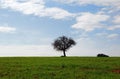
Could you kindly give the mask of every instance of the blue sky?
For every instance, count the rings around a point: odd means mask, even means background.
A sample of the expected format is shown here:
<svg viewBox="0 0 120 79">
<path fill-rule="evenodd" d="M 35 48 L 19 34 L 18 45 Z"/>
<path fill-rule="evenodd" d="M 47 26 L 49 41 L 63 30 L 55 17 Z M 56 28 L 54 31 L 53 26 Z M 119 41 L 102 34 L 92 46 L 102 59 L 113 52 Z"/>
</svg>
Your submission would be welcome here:
<svg viewBox="0 0 120 79">
<path fill-rule="evenodd" d="M 120 44 L 119 40 L 120 38 L 120 0 L 102 0 L 98 1 L 92 0 L 43 0 L 0 0 L 0 52 L 0 56 L 58 56 L 62 54 L 63 53 L 55 51 L 51 45 L 52 42 L 58 37 L 64 35 L 70 37 L 72 37 L 77 43 L 77 45 L 70 49 L 67 53 L 67 55 L 72 56 L 95 56 L 99 53 L 103 53 L 107 54 L 111 56 L 120 56 L 120 48 L 119 50 Z"/>
</svg>

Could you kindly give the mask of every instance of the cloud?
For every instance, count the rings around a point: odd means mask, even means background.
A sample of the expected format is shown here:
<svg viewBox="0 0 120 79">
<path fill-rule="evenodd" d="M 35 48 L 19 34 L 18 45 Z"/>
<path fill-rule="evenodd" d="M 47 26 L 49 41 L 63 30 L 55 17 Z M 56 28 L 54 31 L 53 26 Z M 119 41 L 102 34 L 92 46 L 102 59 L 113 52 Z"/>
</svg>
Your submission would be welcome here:
<svg viewBox="0 0 120 79">
<path fill-rule="evenodd" d="M 47 16 L 51 18 L 58 19 L 64 19 L 68 17 L 73 17 L 71 16 L 75 15 L 63 9 L 57 7 L 53 7 L 49 8 L 45 6 L 45 2 L 42 0 L 21 0 L 23 1 L 17 0 L 2 0 L 0 3 L 1 8 L 7 8 L 11 9 L 15 11 L 18 11 L 24 14 L 28 15 L 32 14 L 33 15 L 43 17 Z"/>
<path fill-rule="evenodd" d="M 110 39 L 115 39 L 119 37 L 119 34 L 111 34 L 106 37 Z"/>
<path fill-rule="evenodd" d="M 120 15 L 116 15 L 115 17 L 114 15 L 112 22 L 110 22 L 114 25 L 108 27 L 107 29 L 109 30 L 113 30 L 120 29 Z"/>
<path fill-rule="evenodd" d="M 6 45 L 0 45 L 0 54 L 1 58 L 3 56 L 13 56 L 11 57 L 16 56 L 33 56 L 31 57 L 36 56 L 60 56 L 64 53 L 60 52 L 59 52 L 53 49 L 54 48 L 50 45 L 10 45 L 4 46 Z M 104 48 L 105 45 L 101 46 L 104 47 L 100 49 L 99 47 L 98 49 L 93 40 L 87 39 L 79 40 L 78 38 L 77 43 L 77 45 L 73 47 L 69 50 L 66 52 L 67 56 L 95 56 L 99 53 L 104 52 L 104 53 L 109 55 L 112 56 L 120 56 L 119 50 L 120 52 L 119 45 L 117 47 L 116 45 L 108 46 Z"/>
<path fill-rule="evenodd" d="M 76 29 L 81 29 L 85 31 L 94 31 L 92 30 L 103 28 L 107 30 L 115 30 L 120 28 L 120 14 L 119 16 L 120 8 L 120 0 L 98 0 L 100 1 L 94 0 L 52 0 L 54 1 L 64 3 L 69 5 L 74 4 L 72 5 L 87 6 L 89 9 L 89 5 L 91 5 L 100 6 L 101 8 L 101 10 L 94 13 L 95 14 L 87 12 L 85 13 L 83 13 L 79 16 L 78 14 L 76 21 L 78 22 L 75 24 L 71 26 Z"/>
<path fill-rule="evenodd" d="M 7 27 L 3 26 L 0 26 L 0 32 L 5 33 L 12 33 L 16 31 L 16 28 L 12 27 L 8 27 L 7 25 Z"/>
<path fill-rule="evenodd" d="M 106 13 L 113 13 L 118 12 L 119 14 L 120 8 L 119 4 L 120 6 L 120 0 L 98 0 L 100 1 L 96 0 L 52 0 L 54 1 L 67 4 L 72 5 L 77 5 L 82 6 L 93 5 L 102 7 Z"/>
<path fill-rule="evenodd" d="M 0 46 L 0 56 L 59 56 L 63 53 L 59 52 L 61 53 L 54 51 L 55 50 L 51 47 L 53 46 L 48 45 L 11 45 L 3 46 L 4 45 Z"/>
<path fill-rule="evenodd" d="M 102 6 L 115 6 L 119 7 L 120 1 L 120 0 L 98 0 L 100 1 L 94 0 L 53 0 L 55 1 L 63 3 L 72 4 L 86 5 L 91 4 Z"/>
<path fill-rule="evenodd" d="M 119 38 L 119 34 L 115 33 L 113 33 L 101 32 L 102 33 L 97 33 L 96 36 L 102 38 L 109 39 L 112 40 L 110 39 L 115 39 Z"/>
<path fill-rule="evenodd" d="M 111 26 L 106 29 L 110 30 L 113 30 L 120 29 L 120 25 L 114 25 L 116 26 Z"/>
<path fill-rule="evenodd" d="M 76 15 L 69 13 L 69 12 L 59 8 L 53 7 L 55 8 L 46 8 L 45 11 L 44 15 L 47 16 L 53 16 L 50 18 L 59 19 L 63 19 L 67 17 L 72 17 Z"/>
<path fill-rule="evenodd" d="M 96 36 L 99 37 L 105 37 L 109 34 L 105 32 L 100 32 L 102 33 L 96 33 Z"/>
<path fill-rule="evenodd" d="M 68 54 L 71 56 L 95 56 L 99 53 L 104 53 L 109 55 L 110 56 L 120 56 L 120 54 L 119 51 L 120 53 L 119 44 L 112 44 L 109 42 L 105 42 L 108 40 L 101 40 L 103 41 L 96 40 L 100 42 L 96 42 L 95 40 L 89 38 L 85 38 L 83 39 L 77 39 L 76 42 L 77 42 L 76 46 L 75 46 L 68 51 Z"/>
<path fill-rule="evenodd" d="M 98 28 L 103 28 L 104 27 L 104 23 L 101 23 L 107 21 L 108 20 L 110 16 L 104 14 L 100 14 L 98 13 L 94 14 L 87 12 L 88 13 L 83 13 L 79 16 L 76 18 L 77 23 L 73 25 L 72 24 L 72 28 L 79 29 L 86 31 L 92 31 Z"/>
<path fill-rule="evenodd" d="M 114 15 L 114 20 L 112 21 L 116 24 L 120 24 L 120 15 L 116 15 L 115 17 Z"/>
</svg>

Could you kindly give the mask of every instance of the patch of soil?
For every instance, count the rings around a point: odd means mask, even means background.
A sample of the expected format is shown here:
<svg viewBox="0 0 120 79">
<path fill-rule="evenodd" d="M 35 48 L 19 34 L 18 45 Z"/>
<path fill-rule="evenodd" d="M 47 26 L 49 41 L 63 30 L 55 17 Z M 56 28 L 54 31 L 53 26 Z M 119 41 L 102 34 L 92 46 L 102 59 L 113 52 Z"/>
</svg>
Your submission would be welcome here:
<svg viewBox="0 0 120 79">
<path fill-rule="evenodd" d="M 120 74 L 120 69 L 116 69 L 112 70 L 113 74 L 114 73 Z"/>
</svg>

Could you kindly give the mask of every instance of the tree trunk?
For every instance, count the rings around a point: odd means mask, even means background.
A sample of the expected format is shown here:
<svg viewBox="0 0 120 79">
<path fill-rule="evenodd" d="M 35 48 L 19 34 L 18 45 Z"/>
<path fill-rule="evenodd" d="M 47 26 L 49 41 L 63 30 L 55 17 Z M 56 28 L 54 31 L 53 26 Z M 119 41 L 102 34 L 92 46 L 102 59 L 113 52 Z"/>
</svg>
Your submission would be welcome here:
<svg viewBox="0 0 120 79">
<path fill-rule="evenodd" d="M 64 57 L 66 57 L 66 54 L 64 49 L 63 52 Z"/>
</svg>

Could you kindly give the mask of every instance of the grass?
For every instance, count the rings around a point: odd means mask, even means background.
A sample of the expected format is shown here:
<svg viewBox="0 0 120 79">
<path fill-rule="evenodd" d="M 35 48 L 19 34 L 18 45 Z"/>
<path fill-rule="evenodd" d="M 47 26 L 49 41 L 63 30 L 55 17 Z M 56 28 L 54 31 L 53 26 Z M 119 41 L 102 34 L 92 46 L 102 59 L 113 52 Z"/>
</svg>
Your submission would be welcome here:
<svg viewBox="0 0 120 79">
<path fill-rule="evenodd" d="M 0 57 L 0 79 L 120 79 L 120 57 L 110 57 L 106 58 L 88 57 Z"/>
</svg>

